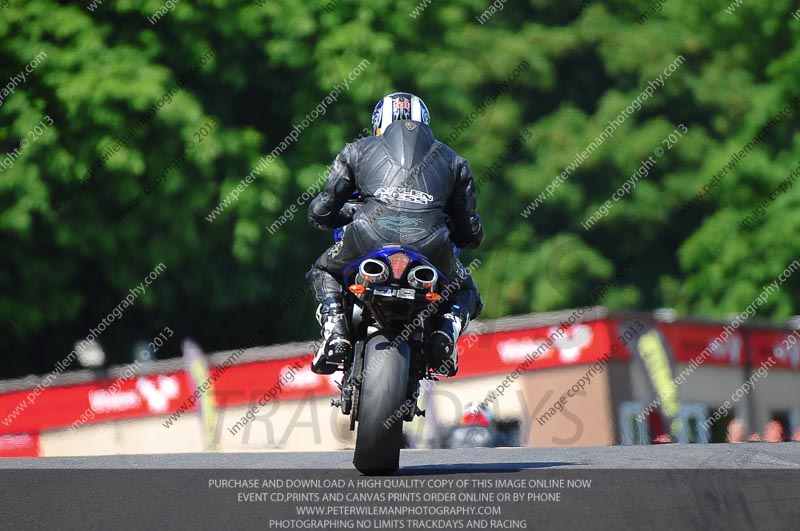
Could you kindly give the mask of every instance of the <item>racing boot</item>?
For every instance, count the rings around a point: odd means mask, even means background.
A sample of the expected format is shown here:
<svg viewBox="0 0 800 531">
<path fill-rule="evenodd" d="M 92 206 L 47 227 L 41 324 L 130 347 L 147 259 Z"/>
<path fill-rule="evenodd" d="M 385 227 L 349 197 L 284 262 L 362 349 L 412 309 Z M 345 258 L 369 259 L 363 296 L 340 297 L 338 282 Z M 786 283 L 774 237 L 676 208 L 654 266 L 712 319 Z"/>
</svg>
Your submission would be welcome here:
<svg viewBox="0 0 800 531">
<path fill-rule="evenodd" d="M 313 373 L 326 375 L 335 373 L 339 365 L 352 353 L 352 344 L 348 332 L 346 318 L 341 300 L 331 298 L 324 301 L 319 310 L 318 319 L 322 328 L 322 343 L 313 360 L 311 366 Z"/>
<path fill-rule="evenodd" d="M 454 376 L 458 370 L 458 362 L 457 339 L 468 324 L 469 314 L 462 311 L 459 306 L 454 305 L 451 310 L 440 317 L 437 328 L 431 335 L 429 342 L 429 350 L 435 374 L 446 376 Z"/>
</svg>

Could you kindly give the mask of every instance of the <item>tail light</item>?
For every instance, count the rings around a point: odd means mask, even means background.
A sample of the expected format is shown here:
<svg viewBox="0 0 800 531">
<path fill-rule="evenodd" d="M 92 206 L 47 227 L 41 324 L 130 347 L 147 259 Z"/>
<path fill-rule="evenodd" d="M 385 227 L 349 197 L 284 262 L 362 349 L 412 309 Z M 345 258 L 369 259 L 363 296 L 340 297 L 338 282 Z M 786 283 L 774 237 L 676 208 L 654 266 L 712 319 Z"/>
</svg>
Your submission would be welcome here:
<svg viewBox="0 0 800 531">
<path fill-rule="evenodd" d="M 385 281 L 389 275 L 389 269 L 383 262 L 373 259 L 369 259 L 362 261 L 359 267 L 359 273 L 365 282 L 379 283 Z"/>
<path fill-rule="evenodd" d="M 396 253 L 389 256 L 388 259 L 391 265 L 393 277 L 395 279 L 400 279 L 402 276 L 406 268 L 410 262 L 410 258 L 404 253 Z"/>
<path fill-rule="evenodd" d="M 357 295 L 361 295 L 365 293 L 366 291 L 366 287 L 361 284 L 353 284 L 348 287 L 350 292 Z"/>
<path fill-rule="evenodd" d="M 410 285 L 415 288 L 420 289 L 431 289 L 438 279 L 438 274 L 435 269 L 429 266 L 418 266 L 410 270 L 407 278 Z"/>
</svg>

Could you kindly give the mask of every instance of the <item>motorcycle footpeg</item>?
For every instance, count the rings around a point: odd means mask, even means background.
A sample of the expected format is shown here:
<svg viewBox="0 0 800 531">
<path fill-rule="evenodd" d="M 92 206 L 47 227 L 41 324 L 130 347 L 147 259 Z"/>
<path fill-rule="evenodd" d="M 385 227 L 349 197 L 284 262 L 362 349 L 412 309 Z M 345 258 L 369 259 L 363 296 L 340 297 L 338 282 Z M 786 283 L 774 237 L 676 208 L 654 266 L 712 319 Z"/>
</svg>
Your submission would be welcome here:
<svg viewBox="0 0 800 531">
<path fill-rule="evenodd" d="M 313 360 L 311 366 L 312 371 L 316 374 L 323 375 L 330 375 L 335 373 L 338 369 L 338 364 L 329 362 L 324 359 L 317 360 Z"/>
</svg>

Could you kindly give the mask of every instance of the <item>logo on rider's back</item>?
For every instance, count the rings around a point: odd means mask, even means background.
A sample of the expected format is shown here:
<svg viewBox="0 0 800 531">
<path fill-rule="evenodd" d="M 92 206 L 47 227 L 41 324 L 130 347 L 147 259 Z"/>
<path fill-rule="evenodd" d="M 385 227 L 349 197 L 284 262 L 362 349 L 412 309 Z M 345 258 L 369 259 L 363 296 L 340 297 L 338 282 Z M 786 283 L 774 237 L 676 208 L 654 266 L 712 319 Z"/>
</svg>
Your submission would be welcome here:
<svg viewBox="0 0 800 531">
<path fill-rule="evenodd" d="M 382 187 L 375 191 L 375 197 L 384 200 L 392 200 L 408 202 L 419 204 L 430 204 L 434 199 L 432 195 L 419 190 L 409 189 L 402 187 Z"/>
</svg>

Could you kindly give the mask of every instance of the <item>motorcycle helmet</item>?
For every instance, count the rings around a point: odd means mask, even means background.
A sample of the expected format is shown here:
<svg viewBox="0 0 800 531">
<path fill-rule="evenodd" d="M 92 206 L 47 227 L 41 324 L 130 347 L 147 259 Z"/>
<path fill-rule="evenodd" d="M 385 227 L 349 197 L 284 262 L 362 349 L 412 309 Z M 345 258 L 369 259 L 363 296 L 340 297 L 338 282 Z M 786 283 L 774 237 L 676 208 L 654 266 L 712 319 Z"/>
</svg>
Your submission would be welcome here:
<svg viewBox="0 0 800 531">
<path fill-rule="evenodd" d="M 463 425 L 476 425 L 488 428 L 493 420 L 493 413 L 486 407 L 477 402 L 472 402 L 467 405 L 463 412 L 460 424 Z"/>
<path fill-rule="evenodd" d="M 379 136 L 393 122 L 397 120 L 410 120 L 420 122 L 425 124 L 429 124 L 429 111 L 422 99 L 412 94 L 404 92 L 395 92 L 384 97 L 378 102 L 374 109 L 372 117 L 372 124 L 373 134 Z"/>
</svg>

